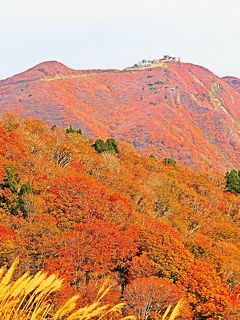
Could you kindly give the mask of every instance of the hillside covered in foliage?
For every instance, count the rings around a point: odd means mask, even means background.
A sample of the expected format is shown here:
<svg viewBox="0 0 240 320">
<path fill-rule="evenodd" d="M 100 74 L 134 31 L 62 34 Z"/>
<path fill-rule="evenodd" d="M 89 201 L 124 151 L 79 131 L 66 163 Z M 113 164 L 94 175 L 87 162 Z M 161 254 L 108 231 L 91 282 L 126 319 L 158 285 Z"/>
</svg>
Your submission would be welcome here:
<svg viewBox="0 0 240 320">
<path fill-rule="evenodd" d="M 116 141 L 110 137 L 106 140 L 91 140 L 82 135 L 81 131 L 70 128 L 66 130 L 57 126 L 51 126 L 38 120 L 25 120 L 11 116 L 4 116 L 0 125 L 0 262 L 9 266 L 17 256 L 20 260 L 19 275 L 29 270 L 34 274 L 43 269 L 51 273 L 57 273 L 66 280 L 63 293 L 54 297 L 61 303 L 76 293 L 80 294 L 79 305 L 86 305 L 93 300 L 99 287 L 108 276 L 113 287 L 105 303 L 117 304 L 122 301 L 126 302 L 125 315 L 133 314 L 139 319 L 158 319 L 166 310 L 169 305 L 176 305 L 179 300 L 184 301 L 181 315 L 176 319 L 225 319 L 234 320 L 239 318 L 240 310 L 239 296 L 240 266 L 239 252 L 240 248 L 240 196 L 226 191 L 226 179 L 224 175 L 211 171 L 195 171 L 189 167 L 169 159 L 158 159 L 156 155 L 141 156 L 127 143 Z"/>
<path fill-rule="evenodd" d="M 80 127 L 86 135 L 92 138 L 106 139 L 110 137 L 130 143 L 143 154 L 147 155 L 153 153 L 161 157 L 170 157 L 191 166 L 196 169 L 211 168 L 224 171 L 238 165 L 240 158 L 240 145 L 239 141 L 240 115 L 239 107 L 240 102 L 239 79 L 230 77 L 221 78 L 205 68 L 194 64 L 167 61 L 154 68 L 115 70 L 73 70 L 56 61 L 48 61 L 37 65 L 30 69 L 0 82 L 0 115 L 7 113 L 22 115 L 26 118 L 38 118 L 52 125 Z"/>
</svg>

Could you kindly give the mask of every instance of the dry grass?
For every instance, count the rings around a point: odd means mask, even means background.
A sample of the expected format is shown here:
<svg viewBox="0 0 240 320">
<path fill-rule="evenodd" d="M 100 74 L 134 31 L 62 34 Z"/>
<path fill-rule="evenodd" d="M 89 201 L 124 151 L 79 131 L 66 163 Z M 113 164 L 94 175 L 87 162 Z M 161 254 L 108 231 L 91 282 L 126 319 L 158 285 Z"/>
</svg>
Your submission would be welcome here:
<svg viewBox="0 0 240 320">
<path fill-rule="evenodd" d="M 78 297 L 77 295 L 72 297 L 62 306 L 56 310 L 55 306 L 51 301 L 50 296 L 61 289 L 63 281 L 54 275 L 49 276 L 43 271 L 38 272 L 35 276 L 31 276 L 28 272 L 15 281 L 11 280 L 19 260 L 15 260 L 11 267 L 7 271 L 4 267 L 0 269 L 0 319 L 9 320 L 75 320 L 105 319 L 112 320 L 117 318 L 121 315 L 124 304 L 121 303 L 114 306 L 108 305 L 102 305 L 101 301 L 108 293 L 110 289 L 109 282 L 106 280 L 98 292 L 96 299 L 92 304 L 79 309 L 76 308 Z M 163 320 L 173 320 L 179 315 L 179 311 L 181 307 L 181 302 L 179 302 L 170 315 L 171 309 L 171 305 L 166 311 L 162 319 Z M 121 320 L 135 320 L 135 316 L 129 316 L 119 319 Z"/>
<path fill-rule="evenodd" d="M 175 306 L 173 310 L 171 305 L 169 305 L 161 320 L 173 320 L 177 318 L 180 314 L 183 303 L 182 301 L 179 301 L 177 305 Z M 171 310 L 173 311 L 171 312 Z M 170 315 L 170 311 L 171 313 Z"/>
<path fill-rule="evenodd" d="M 102 305 L 101 301 L 105 295 L 109 292 L 110 288 L 107 281 L 103 284 L 98 293 L 96 300 L 90 305 L 76 310 L 76 305 L 78 298 L 77 294 L 71 298 L 61 307 L 56 311 L 53 312 L 54 305 L 49 299 L 51 294 L 60 290 L 62 286 L 62 280 L 53 275 L 48 276 L 47 274 L 41 271 L 34 276 L 32 276 L 28 273 L 26 273 L 14 282 L 12 278 L 15 269 L 18 263 L 17 259 L 7 271 L 4 267 L 0 269 L 0 319 L 9 320 L 42 320 L 47 319 L 58 320 L 62 319 L 71 320 L 104 319 L 114 319 L 115 314 L 121 314 L 124 304 L 119 304 L 114 306 L 106 305 Z M 125 317 L 120 320 L 131 320 L 136 319 L 133 317 Z"/>
<path fill-rule="evenodd" d="M 101 155 L 103 162 L 104 168 L 107 168 L 110 172 L 115 173 L 119 173 L 121 168 L 120 166 L 120 162 L 116 155 L 109 152 L 103 152 Z"/>
</svg>

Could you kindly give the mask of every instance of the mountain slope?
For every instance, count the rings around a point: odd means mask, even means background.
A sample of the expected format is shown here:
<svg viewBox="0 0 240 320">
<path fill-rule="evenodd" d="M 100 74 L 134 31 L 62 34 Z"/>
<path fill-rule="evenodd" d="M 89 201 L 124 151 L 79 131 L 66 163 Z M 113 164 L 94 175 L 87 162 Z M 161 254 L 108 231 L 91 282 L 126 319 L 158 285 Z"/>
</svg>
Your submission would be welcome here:
<svg viewBox="0 0 240 320">
<path fill-rule="evenodd" d="M 0 81 L 0 113 L 18 113 L 26 117 L 36 117 L 50 123 L 66 127 L 70 125 L 81 127 L 84 132 L 91 137 L 97 137 L 106 138 L 111 136 L 131 143 L 138 149 L 146 154 L 154 154 L 160 157 L 171 157 L 197 168 L 202 167 L 224 170 L 238 165 L 240 157 L 240 110 L 238 106 L 240 102 L 240 93 L 234 85 L 227 79 L 218 77 L 205 68 L 191 64 L 170 62 L 164 64 L 160 67 L 137 70 L 96 70 L 78 71 L 70 69 L 55 61 L 41 64 L 16 76 Z"/>
<path fill-rule="evenodd" d="M 175 305 L 180 299 L 185 300 L 179 320 L 225 319 L 230 320 L 239 319 L 240 305 L 239 301 L 240 279 L 240 197 L 224 191 L 226 181 L 223 174 L 197 171 L 181 164 L 166 164 L 151 157 L 142 157 L 123 142 L 118 143 L 119 152 L 97 153 L 91 140 L 78 133 L 66 133 L 64 129 L 57 127 L 52 128 L 38 120 L 15 120 L 9 117 L 0 124 L 0 265 L 10 265 L 16 257 L 20 258 L 19 273 L 29 270 L 34 275 L 44 267 L 45 271 L 57 273 L 65 280 L 64 290 L 53 297 L 61 301 L 74 294 L 80 294 L 79 305 L 87 305 L 100 283 L 106 278 L 110 279 L 113 291 L 106 303 L 114 304 L 123 301 L 127 303 L 124 315 L 135 314 L 138 319 L 142 319 L 141 310 L 146 310 L 153 303 L 151 319 L 159 319 L 169 304 Z M 160 315 L 155 315 L 158 309 Z"/>
<path fill-rule="evenodd" d="M 228 77 L 223 77 L 223 81 L 224 80 L 228 83 L 235 89 L 240 93 L 240 79 L 239 79 L 235 77 L 226 76 Z"/>
</svg>

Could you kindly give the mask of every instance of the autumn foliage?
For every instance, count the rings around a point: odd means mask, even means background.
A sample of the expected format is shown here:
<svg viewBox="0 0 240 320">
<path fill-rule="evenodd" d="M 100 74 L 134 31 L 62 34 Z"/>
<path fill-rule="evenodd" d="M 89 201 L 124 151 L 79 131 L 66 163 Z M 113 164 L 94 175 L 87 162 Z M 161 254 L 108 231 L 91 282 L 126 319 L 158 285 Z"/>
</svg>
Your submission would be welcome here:
<svg viewBox="0 0 240 320">
<path fill-rule="evenodd" d="M 160 160 L 164 158 L 177 160 L 195 168 L 216 169 L 223 171 L 234 168 L 238 169 L 240 157 L 239 127 L 240 113 L 239 107 L 240 101 L 239 79 L 229 77 L 222 78 L 203 67 L 189 63 L 183 63 L 165 62 L 157 67 L 134 70 L 73 70 L 56 61 L 45 61 L 26 71 L 5 80 L 0 80 L 0 114 L 10 113 L 22 115 L 27 118 L 37 118 L 47 122 L 54 129 L 56 124 L 63 127 L 70 133 L 75 130 L 94 138 L 93 144 L 98 140 L 96 147 L 100 152 L 109 148 L 116 151 L 113 143 L 106 145 L 106 140 L 112 138 L 129 142 L 141 152 L 147 156 L 151 154 Z M 19 145 L 15 144 L 14 152 L 21 152 Z M 59 154 L 63 155 L 61 150 L 56 150 L 55 158 L 58 158 Z M 14 133 L 10 133 L 8 137 L 14 140 Z M 64 157 L 69 158 L 66 148 Z"/>
<path fill-rule="evenodd" d="M 116 304 L 123 301 L 127 303 L 122 316 L 135 315 L 137 319 L 161 319 L 169 305 L 175 306 L 179 300 L 182 304 L 181 313 L 176 319 L 236 319 L 240 311 L 239 303 L 240 281 L 239 253 L 240 241 L 239 217 L 240 197 L 225 190 L 225 175 L 212 171 L 195 171 L 179 162 L 174 165 L 167 165 L 153 157 L 143 157 L 138 154 L 126 143 L 118 142 L 118 153 L 109 152 L 97 153 L 93 146 L 95 142 L 76 132 L 69 133 L 57 126 L 53 128 L 37 120 L 24 120 L 8 116 L 2 119 L 0 126 L 1 137 L 0 156 L 0 264 L 10 266 L 16 257 L 20 257 L 19 274 L 29 269 L 33 275 L 43 268 L 51 273 L 57 273 L 65 279 L 64 288 L 55 297 L 59 304 L 74 294 L 79 294 L 78 306 L 90 303 L 94 298 L 101 283 L 108 277 L 112 287 L 111 293 L 103 299 L 104 303 Z"/>
</svg>

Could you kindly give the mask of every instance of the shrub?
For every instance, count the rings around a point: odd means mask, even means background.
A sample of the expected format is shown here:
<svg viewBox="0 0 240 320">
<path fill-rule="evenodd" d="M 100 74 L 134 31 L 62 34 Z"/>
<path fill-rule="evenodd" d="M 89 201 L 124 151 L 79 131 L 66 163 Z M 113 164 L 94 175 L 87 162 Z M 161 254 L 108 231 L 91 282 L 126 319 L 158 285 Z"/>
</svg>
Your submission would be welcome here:
<svg viewBox="0 0 240 320">
<path fill-rule="evenodd" d="M 164 165 L 167 165 L 176 166 L 177 163 L 176 160 L 169 158 L 165 158 L 163 161 Z"/>
<path fill-rule="evenodd" d="M 108 139 L 104 142 L 103 140 L 99 139 L 97 139 L 93 145 L 92 145 L 98 153 L 107 152 L 119 153 L 119 151 L 117 143 L 115 139 L 111 138 L 109 139 Z"/>
<path fill-rule="evenodd" d="M 117 144 L 118 143 L 114 140 L 116 139 L 110 138 L 112 139 L 107 139 L 105 143 L 106 151 L 108 151 L 112 152 L 117 153 L 119 152 Z"/>
<path fill-rule="evenodd" d="M 96 149 L 95 150 L 98 152 L 96 153 L 101 153 L 105 151 L 106 151 L 105 148 L 105 142 L 103 140 L 99 139 L 98 138 L 92 146 Z"/>
<path fill-rule="evenodd" d="M 66 129 L 66 133 L 73 133 L 82 134 L 82 130 L 80 128 L 76 130 L 77 129 L 72 128 L 72 126 L 70 126 L 70 127 Z"/>
</svg>

